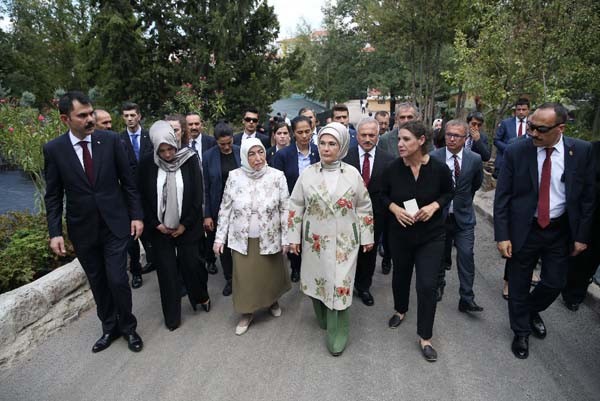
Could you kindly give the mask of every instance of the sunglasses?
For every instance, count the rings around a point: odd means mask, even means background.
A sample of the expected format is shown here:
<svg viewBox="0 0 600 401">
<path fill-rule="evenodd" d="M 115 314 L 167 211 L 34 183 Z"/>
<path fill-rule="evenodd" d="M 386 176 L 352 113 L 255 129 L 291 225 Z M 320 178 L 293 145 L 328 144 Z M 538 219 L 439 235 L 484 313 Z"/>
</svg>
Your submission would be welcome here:
<svg viewBox="0 0 600 401">
<path fill-rule="evenodd" d="M 554 125 L 549 127 L 541 125 L 535 125 L 533 124 L 529 121 L 527 121 L 527 128 L 529 132 L 531 132 L 538 131 L 538 132 L 543 134 L 547 133 L 551 130 L 562 124 L 564 124 L 564 122 L 560 122 Z"/>
<path fill-rule="evenodd" d="M 245 122 L 249 122 L 256 123 L 258 122 L 258 119 L 256 118 L 245 117 L 244 120 Z"/>
</svg>

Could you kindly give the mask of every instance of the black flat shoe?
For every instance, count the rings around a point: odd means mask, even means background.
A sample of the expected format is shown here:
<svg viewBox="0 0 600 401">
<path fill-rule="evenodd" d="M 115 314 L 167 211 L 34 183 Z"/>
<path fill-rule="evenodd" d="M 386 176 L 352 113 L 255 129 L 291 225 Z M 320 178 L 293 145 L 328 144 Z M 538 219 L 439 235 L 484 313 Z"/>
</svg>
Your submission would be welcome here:
<svg viewBox="0 0 600 401">
<path fill-rule="evenodd" d="M 509 299 L 509 295 L 504 293 L 502 293 L 502 298 L 508 301 Z"/>
<path fill-rule="evenodd" d="M 143 346 L 143 342 L 140 336 L 134 331 L 124 336 L 126 339 L 128 343 L 128 347 L 131 351 L 135 352 L 139 352 L 142 350 Z"/>
<path fill-rule="evenodd" d="M 392 266 L 392 264 L 391 259 L 384 258 L 382 261 L 381 268 L 382 266 L 382 274 L 386 275 L 390 273 Z"/>
<path fill-rule="evenodd" d="M 132 276 L 131 287 L 135 289 L 139 288 L 142 286 L 143 282 L 142 276 L 141 274 L 137 274 Z"/>
<path fill-rule="evenodd" d="M 426 361 L 430 362 L 434 362 L 437 361 L 437 353 L 434 348 L 430 345 L 428 345 L 422 346 L 420 342 L 419 343 L 420 348 L 421 346 L 421 350 L 422 354 Z"/>
<path fill-rule="evenodd" d="M 209 274 L 214 275 L 218 273 L 218 269 L 215 263 L 216 262 L 209 262 L 207 266 L 207 270 Z"/>
<path fill-rule="evenodd" d="M 222 295 L 225 296 L 230 296 L 232 292 L 232 285 L 230 281 L 228 281 L 222 292 Z"/>
<path fill-rule="evenodd" d="M 458 310 L 461 312 L 479 312 L 483 311 L 483 307 L 482 307 L 475 303 L 475 301 L 466 301 L 460 300 L 458 306 Z"/>
<path fill-rule="evenodd" d="M 439 287 L 436 291 L 436 300 L 437 302 L 441 302 L 443 298 L 444 291 L 444 287 Z"/>
<path fill-rule="evenodd" d="M 92 348 L 92 352 L 95 353 L 100 352 L 109 347 L 113 341 L 119 337 L 117 334 L 109 333 L 105 333 L 96 341 Z"/>
<path fill-rule="evenodd" d="M 575 312 L 578 311 L 580 304 L 581 303 L 572 302 L 568 302 L 564 301 L 564 305 L 571 311 Z"/>
<path fill-rule="evenodd" d="M 519 359 L 526 359 L 528 356 L 528 337 L 515 335 L 511 347 L 513 354 Z"/>
<path fill-rule="evenodd" d="M 374 299 L 372 295 L 369 291 L 361 291 L 357 289 L 355 289 L 355 291 L 358 297 L 360 297 L 362 301 L 366 306 L 370 306 L 374 305 Z"/>
<path fill-rule="evenodd" d="M 208 313 L 209 312 L 211 307 L 211 303 L 210 298 L 206 303 L 200 304 L 201 308 L 206 312 Z"/>
<path fill-rule="evenodd" d="M 399 315 L 395 313 L 389 320 L 388 325 L 390 329 L 395 329 L 400 326 L 404 318 L 405 317 L 400 317 Z"/>
<path fill-rule="evenodd" d="M 538 338 L 542 339 L 546 337 L 547 333 L 547 331 L 544 323 L 539 313 L 532 312 L 530 315 L 530 322 L 532 333 Z"/>
<path fill-rule="evenodd" d="M 175 331 L 179 326 L 167 326 L 168 330 L 171 331 Z M 137 352 L 139 351 L 134 351 Z"/>
<path fill-rule="evenodd" d="M 291 274 L 290 279 L 292 282 L 298 282 L 300 279 L 300 271 L 298 270 L 292 270 Z"/>
</svg>

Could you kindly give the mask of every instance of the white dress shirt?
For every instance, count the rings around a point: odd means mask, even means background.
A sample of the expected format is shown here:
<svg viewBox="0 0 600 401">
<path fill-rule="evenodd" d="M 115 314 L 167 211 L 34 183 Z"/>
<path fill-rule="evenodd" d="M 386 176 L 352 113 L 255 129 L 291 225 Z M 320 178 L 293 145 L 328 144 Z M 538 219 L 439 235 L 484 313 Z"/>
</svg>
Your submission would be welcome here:
<svg viewBox="0 0 600 401">
<path fill-rule="evenodd" d="M 69 131 L 69 137 L 74 149 L 77 156 L 83 169 L 85 170 L 83 159 L 83 151 L 80 145 L 79 146 L 80 139 L 73 135 L 71 131 Z M 91 135 L 88 135 L 82 140 L 87 142 L 88 149 L 90 153 L 91 156 L 92 154 L 92 150 Z"/>
<path fill-rule="evenodd" d="M 454 154 L 447 149 L 449 148 L 446 148 L 446 163 L 450 170 L 452 174 L 452 177 L 454 185 L 456 186 L 456 181 L 454 169 Z M 463 152 L 464 148 L 463 148 L 456 154 L 458 162 L 458 164 L 461 170 L 462 170 L 462 164 Z M 450 203 L 449 209 L 449 213 L 453 213 L 453 199 Z"/>
<path fill-rule="evenodd" d="M 563 138 L 561 134 L 560 140 L 554 146 L 554 150 L 551 155 L 551 168 L 550 191 L 550 218 L 553 219 L 559 217 L 565 212 L 566 206 L 566 192 L 564 178 L 564 168 L 565 152 Z M 541 180 L 543 164 L 546 157 L 546 152 L 544 147 L 538 147 L 537 152 L 538 182 L 538 194 L 539 192 L 539 185 L 541 185 Z M 535 216 L 537 217 L 538 213 L 536 208 Z"/>
</svg>

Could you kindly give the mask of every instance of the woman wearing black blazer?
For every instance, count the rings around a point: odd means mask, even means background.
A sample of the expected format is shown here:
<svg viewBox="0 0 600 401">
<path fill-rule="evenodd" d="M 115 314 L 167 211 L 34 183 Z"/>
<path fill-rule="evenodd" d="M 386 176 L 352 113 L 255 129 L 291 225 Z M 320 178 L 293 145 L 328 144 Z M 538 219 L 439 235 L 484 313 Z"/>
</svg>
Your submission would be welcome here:
<svg viewBox="0 0 600 401">
<path fill-rule="evenodd" d="M 179 271 L 184 282 L 193 310 L 199 303 L 207 313 L 211 307 L 207 289 L 208 274 L 201 261 L 199 251 L 199 243 L 203 235 L 202 215 L 203 186 L 197 153 L 186 147 L 178 150 L 178 143 L 173 128 L 165 121 L 157 121 L 149 130 L 154 149 L 153 153 L 141 161 L 139 170 L 145 173 L 137 175 L 144 213 L 145 228 L 151 231 L 151 241 L 157 261 L 157 270 L 163 313 L 167 328 L 173 332 L 181 323 L 181 305 Z"/>
</svg>

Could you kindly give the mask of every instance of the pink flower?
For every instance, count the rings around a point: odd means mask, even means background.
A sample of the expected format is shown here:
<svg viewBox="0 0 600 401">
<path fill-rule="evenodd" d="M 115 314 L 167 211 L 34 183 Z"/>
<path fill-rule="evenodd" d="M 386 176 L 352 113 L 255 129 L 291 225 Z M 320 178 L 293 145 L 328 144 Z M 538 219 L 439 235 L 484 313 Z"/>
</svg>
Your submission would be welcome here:
<svg viewBox="0 0 600 401">
<path fill-rule="evenodd" d="M 9 127 L 8 130 L 11 134 L 12 133 L 14 132 L 14 128 L 13 127 Z"/>
<path fill-rule="evenodd" d="M 3 104 L 7 102 L 7 99 L 6 98 L 2 98 L 1 100 L 0 98 L 0 104 Z"/>
<path fill-rule="evenodd" d="M 38 117 L 38 121 L 42 122 L 46 119 L 45 118 L 44 116 L 40 114 Z"/>
</svg>

